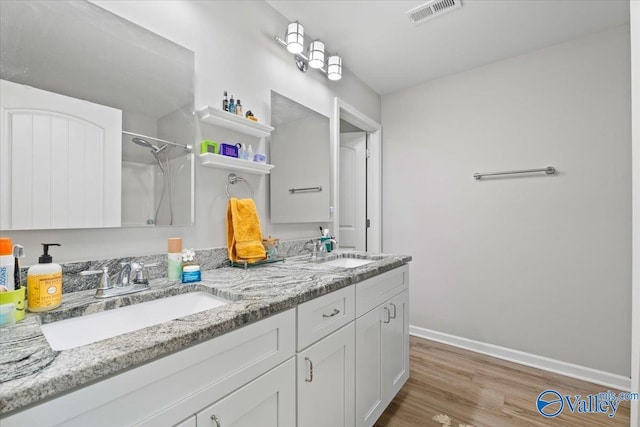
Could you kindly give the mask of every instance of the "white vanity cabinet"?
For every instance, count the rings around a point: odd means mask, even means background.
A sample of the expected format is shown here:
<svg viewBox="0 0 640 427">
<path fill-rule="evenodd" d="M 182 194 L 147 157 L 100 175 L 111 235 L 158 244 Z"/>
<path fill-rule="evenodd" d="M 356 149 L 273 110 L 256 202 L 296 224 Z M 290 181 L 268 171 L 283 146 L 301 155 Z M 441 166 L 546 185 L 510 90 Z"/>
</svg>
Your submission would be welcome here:
<svg viewBox="0 0 640 427">
<path fill-rule="evenodd" d="M 356 346 L 356 401 L 355 406 L 357 427 L 372 426 L 380 416 L 408 378 L 409 374 L 409 347 L 408 266 L 404 266 L 363 282 L 356 289 L 356 311 L 359 316 L 355 322 Z"/>
<path fill-rule="evenodd" d="M 225 427 L 333 427 L 372 426 L 407 380 L 409 373 L 408 302 L 409 268 L 406 265 L 305 302 L 291 309 L 57 397 L 0 419 L 1 427 L 60 425 L 64 426 Z"/>
<path fill-rule="evenodd" d="M 301 427 L 348 427 L 353 426 L 355 403 L 355 338 L 354 331 L 355 294 L 354 285 L 341 289 L 298 306 L 298 352 L 296 357 L 297 365 L 297 425 Z"/>
<path fill-rule="evenodd" d="M 2 419 L 0 423 L 2 427 L 63 425 L 83 427 L 144 426 L 148 427 L 184 425 L 193 426 L 192 416 L 218 403 L 224 415 L 230 406 L 245 400 L 270 401 L 262 406 L 245 404 L 242 409 L 252 417 L 277 408 L 280 426 L 293 427 L 295 419 L 295 363 L 295 310 L 291 309 L 122 373 L 63 395 Z M 278 372 L 265 380 L 266 375 L 274 369 Z M 286 403 L 273 405 L 274 398 Z M 236 425 L 246 425 L 235 419 Z M 211 423 L 203 425 L 219 427 Z"/>
<path fill-rule="evenodd" d="M 293 358 L 265 374 L 207 408 L 201 411 L 196 415 L 198 427 L 296 427 L 295 388 L 295 361 Z"/>
</svg>

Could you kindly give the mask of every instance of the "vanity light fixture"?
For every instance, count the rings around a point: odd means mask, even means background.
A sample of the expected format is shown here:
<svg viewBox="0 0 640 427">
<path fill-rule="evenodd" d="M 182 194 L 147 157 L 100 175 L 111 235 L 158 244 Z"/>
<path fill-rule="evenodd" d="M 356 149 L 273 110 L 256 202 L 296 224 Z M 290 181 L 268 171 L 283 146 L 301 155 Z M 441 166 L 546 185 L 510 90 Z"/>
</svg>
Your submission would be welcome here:
<svg viewBox="0 0 640 427">
<path fill-rule="evenodd" d="M 340 56 L 334 55 L 336 56 L 330 56 L 327 61 L 327 76 L 329 80 L 340 80 L 342 76 L 342 60 Z"/>
<path fill-rule="evenodd" d="M 312 68 L 319 69 L 324 66 L 324 58 L 325 56 L 324 51 L 324 47 L 325 47 L 323 42 L 319 40 L 315 40 L 310 44 L 309 49 L 309 66 Z"/>
<path fill-rule="evenodd" d="M 286 39 L 286 45 L 287 49 L 290 53 L 297 54 L 302 53 L 304 49 L 304 30 L 303 26 L 296 21 L 289 24 L 287 28 Z"/>
<path fill-rule="evenodd" d="M 296 64 L 300 71 L 306 72 L 309 67 L 319 70 L 326 75 L 328 79 L 333 81 L 340 80 L 342 76 L 342 58 L 337 55 L 331 55 L 326 60 L 325 47 L 324 41 L 316 40 L 311 42 L 306 55 L 303 53 L 304 49 L 304 27 L 297 21 L 288 24 L 286 34 L 284 40 L 278 36 L 275 37 L 276 42 L 285 47 L 289 52 L 294 54 L 294 59 Z"/>
</svg>

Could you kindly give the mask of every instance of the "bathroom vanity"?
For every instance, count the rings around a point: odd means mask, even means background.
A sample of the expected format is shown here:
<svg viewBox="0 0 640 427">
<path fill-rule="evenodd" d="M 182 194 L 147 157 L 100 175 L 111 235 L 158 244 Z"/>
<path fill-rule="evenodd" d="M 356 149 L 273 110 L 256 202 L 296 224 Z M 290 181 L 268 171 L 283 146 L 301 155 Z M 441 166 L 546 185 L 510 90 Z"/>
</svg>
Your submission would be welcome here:
<svg viewBox="0 0 640 427">
<path fill-rule="evenodd" d="M 372 426 L 408 378 L 408 316 L 409 256 L 352 254 L 331 255 L 323 262 L 311 262 L 308 255 L 290 258 L 283 263 L 245 270 L 228 267 L 205 271 L 201 285 L 176 285 L 159 278 L 151 282 L 151 290 L 127 298 L 135 301 L 193 291 L 209 292 L 229 303 L 208 310 L 68 350 L 53 351 L 39 329 L 42 322 L 120 306 L 120 302 L 95 303 L 92 291 L 68 293 L 62 306 L 46 318 L 28 314 L 26 321 L 3 330 L 0 339 L 2 370 L 0 393 L 0 422 L 3 427 L 31 425 L 105 426 L 124 425 L 155 426 Z M 337 256 L 364 259 L 369 263 L 349 268 L 341 266 L 358 264 L 332 261 Z"/>
</svg>

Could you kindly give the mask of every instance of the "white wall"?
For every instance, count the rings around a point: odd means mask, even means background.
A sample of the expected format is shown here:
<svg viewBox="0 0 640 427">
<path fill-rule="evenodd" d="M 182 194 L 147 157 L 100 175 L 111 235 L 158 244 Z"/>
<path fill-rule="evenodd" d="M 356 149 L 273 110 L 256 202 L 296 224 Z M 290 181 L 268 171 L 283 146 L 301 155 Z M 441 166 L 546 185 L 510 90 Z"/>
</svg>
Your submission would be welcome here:
<svg viewBox="0 0 640 427">
<path fill-rule="evenodd" d="M 331 118 L 334 97 L 338 96 L 373 118 L 380 120 L 380 97 L 346 69 L 340 82 L 331 82 L 319 73 L 311 70 L 305 74 L 298 71 L 291 55 L 273 41 L 275 35 L 284 33 L 288 21 L 262 1 L 99 1 L 95 3 L 158 34 L 195 51 L 196 88 L 195 95 L 196 109 L 208 104 L 219 108 L 224 90 L 241 99 L 245 110 L 252 110 L 262 123 L 270 120 L 270 89 L 275 91 Z M 64 261 L 159 253 L 166 251 L 166 239 L 173 236 L 182 237 L 185 247 L 206 248 L 226 245 L 225 230 L 226 196 L 224 192 L 228 171 L 204 168 L 198 164 L 196 168 L 196 226 L 190 227 L 52 231 L 2 232 L 25 247 L 27 254 L 26 265 L 36 262 L 41 242 L 58 242 L 64 245 L 53 253 L 55 261 Z M 267 207 L 268 178 L 246 175 L 256 194 L 255 198 L 262 223 L 263 233 L 286 239 L 307 237 L 317 235 L 318 224 L 270 225 Z M 255 143 L 253 137 L 246 140 L 223 130 L 202 124 L 197 140 L 208 138 L 219 140 L 234 137 L 236 141 Z M 264 151 L 266 142 L 262 141 L 260 150 L 254 144 L 254 151 Z"/>
<path fill-rule="evenodd" d="M 413 254 L 411 316 L 412 325 L 614 373 L 629 376 L 631 307 L 631 156 L 629 26 L 586 37 L 403 90 L 383 97 L 384 147 L 383 151 L 384 251 Z M 556 166 L 558 175 L 485 179 L 475 182 L 472 173 Z"/>
</svg>

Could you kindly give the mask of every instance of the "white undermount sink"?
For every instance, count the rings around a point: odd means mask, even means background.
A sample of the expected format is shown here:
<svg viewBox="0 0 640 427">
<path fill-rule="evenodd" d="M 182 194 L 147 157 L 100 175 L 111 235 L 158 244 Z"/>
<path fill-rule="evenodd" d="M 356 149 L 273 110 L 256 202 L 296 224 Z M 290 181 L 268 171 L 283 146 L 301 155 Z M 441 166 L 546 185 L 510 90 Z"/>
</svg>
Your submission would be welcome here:
<svg viewBox="0 0 640 427">
<path fill-rule="evenodd" d="M 365 265 L 375 261 L 373 260 L 367 259 L 344 257 L 333 259 L 333 260 L 323 262 L 322 264 L 328 266 L 346 268 L 353 268 Z"/>
<path fill-rule="evenodd" d="M 192 292 L 118 308 L 41 325 L 41 329 L 51 348 L 56 351 L 70 349 L 127 333 L 214 308 L 230 303 L 225 300 L 204 292 Z"/>
</svg>

